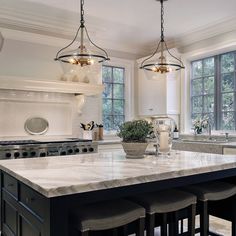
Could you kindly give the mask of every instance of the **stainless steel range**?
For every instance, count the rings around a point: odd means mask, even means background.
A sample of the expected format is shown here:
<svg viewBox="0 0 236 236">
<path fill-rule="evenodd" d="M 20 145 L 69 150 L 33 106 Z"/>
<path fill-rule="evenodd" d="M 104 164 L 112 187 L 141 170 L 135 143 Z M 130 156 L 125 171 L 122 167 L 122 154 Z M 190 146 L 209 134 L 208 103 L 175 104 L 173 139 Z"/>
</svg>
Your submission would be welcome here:
<svg viewBox="0 0 236 236">
<path fill-rule="evenodd" d="M 0 159 L 6 159 L 29 158 L 42 157 L 51 156 L 57 156 L 72 155 L 90 153 L 95 153 L 98 151 L 98 147 L 97 143 L 90 140 L 84 140 L 73 138 L 69 139 L 56 141 L 43 141 L 27 140 L 5 141 L 0 141 Z"/>
</svg>

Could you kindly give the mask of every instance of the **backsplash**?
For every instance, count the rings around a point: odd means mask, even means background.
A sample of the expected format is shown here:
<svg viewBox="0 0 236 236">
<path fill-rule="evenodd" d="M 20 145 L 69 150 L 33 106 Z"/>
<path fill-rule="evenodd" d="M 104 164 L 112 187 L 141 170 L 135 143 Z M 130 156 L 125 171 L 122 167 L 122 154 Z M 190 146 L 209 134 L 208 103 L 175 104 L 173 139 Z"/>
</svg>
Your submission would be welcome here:
<svg viewBox="0 0 236 236">
<path fill-rule="evenodd" d="M 72 135 L 72 122 L 77 114 L 76 111 L 76 99 L 72 95 L 55 93 L 37 92 L 30 92 L 10 90 L 1 90 L 0 93 L 0 137 L 4 137 L 9 136 L 9 137 L 22 136 L 29 136 L 29 134 L 25 131 L 24 126 L 26 120 L 33 117 L 41 117 L 47 120 L 49 124 L 49 128 L 47 133 L 44 135 Z"/>
</svg>

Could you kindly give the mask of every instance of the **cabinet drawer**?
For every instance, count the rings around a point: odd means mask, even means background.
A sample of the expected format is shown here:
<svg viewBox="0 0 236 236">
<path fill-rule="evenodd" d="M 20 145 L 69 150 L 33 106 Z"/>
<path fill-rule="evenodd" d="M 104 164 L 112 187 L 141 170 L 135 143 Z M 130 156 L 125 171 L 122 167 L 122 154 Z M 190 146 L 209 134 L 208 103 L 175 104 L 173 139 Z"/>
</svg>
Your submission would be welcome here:
<svg viewBox="0 0 236 236">
<path fill-rule="evenodd" d="M 28 209 L 41 218 L 43 218 L 45 214 L 45 201 L 44 197 L 35 191 L 26 186 L 22 184 L 23 185 L 20 185 L 19 201 L 28 208 Z"/>
<path fill-rule="evenodd" d="M 9 175 L 8 174 L 4 174 L 3 177 L 3 186 L 6 190 L 17 198 L 18 196 L 17 197 L 18 193 L 18 189 L 17 180 Z"/>
</svg>

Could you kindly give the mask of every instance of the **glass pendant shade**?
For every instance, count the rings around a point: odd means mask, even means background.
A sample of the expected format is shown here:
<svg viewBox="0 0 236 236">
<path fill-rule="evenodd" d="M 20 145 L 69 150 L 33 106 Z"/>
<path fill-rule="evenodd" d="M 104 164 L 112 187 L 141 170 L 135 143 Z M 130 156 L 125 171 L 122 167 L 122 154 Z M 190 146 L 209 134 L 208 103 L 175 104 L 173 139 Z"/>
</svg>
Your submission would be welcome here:
<svg viewBox="0 0 236 236">
<path fill-rule="evenodd" d="M 86 27 L 85 25 L 84 16 L 84 0 L 80 0 L 81 12 L 81 16 L 80 25 L 72 42 L 65 47 L 61 49 L 57 52 L 55 60 L 67 64 L 75 66 L 75 65 L 81 67 L 92 66 L 98 63 L 101 63 L 109 59 L 107 52 L 105 50 L 98 46 L 91 40 Z M 74 47 L 74 49 L 73 50 L 70 48 Z M 66 68 L 68 67 L 64 67 L 62 68 Z"/>
<path fill-rule="evenodd" d="M 140 69 L 142 69 L 153 72 L 163 74 L 171 72 L 180 70 L 185 68 L 182 62 L 182 61 L 172 54 L 168 48 L 164 38 L 164 12 L 163 1 L 168 1 L 166 0 L 156 0 L 161 2 L 161 38 L 156 49 L 152 54 L 152 55 L 143 60 L 141 64 Z"/>
</svg>

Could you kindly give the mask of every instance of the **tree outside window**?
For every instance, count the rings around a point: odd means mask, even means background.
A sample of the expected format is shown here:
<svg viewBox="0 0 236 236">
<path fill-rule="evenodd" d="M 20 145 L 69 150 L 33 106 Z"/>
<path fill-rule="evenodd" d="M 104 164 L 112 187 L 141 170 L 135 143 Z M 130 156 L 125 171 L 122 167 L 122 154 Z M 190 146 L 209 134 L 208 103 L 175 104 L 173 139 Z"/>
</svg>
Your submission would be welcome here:
<svg viewBox="0 0 236 236">
<path fill-rule="evenodd" d="M 102 75 L 103 83 L 105 87 L 103 94 L 103 122 L 105 131 L 110 131 L 117 130 L 120 124 L 124 122 L 125 118 L 125 98 L 124 100 L 125 92 L 125 69 L 120 67 L 108 66 L 103 66 Z"/>
</svg>

